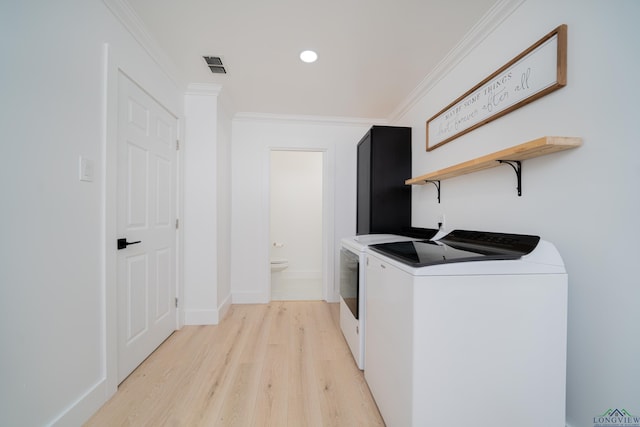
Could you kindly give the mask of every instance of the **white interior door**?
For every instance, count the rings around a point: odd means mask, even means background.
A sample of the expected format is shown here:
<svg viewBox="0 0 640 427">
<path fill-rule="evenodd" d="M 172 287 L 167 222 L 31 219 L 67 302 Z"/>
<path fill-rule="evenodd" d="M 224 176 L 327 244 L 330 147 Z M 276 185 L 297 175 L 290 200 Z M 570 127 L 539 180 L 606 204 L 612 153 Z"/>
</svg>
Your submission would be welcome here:
<svg viewBox="0 0 640 427">
<path fill-rule="evenodd" d="M 117 229 L 119 241 L 117 261 L 118 347 L 118 383 L 123 380 L 176 329 L 175 301 L 176 293 L 175 277 L 176 267 L 176 213 L 177 119 L 121 72 L 119 76 L 118 125 L 118 146 Z"/>
</svg>

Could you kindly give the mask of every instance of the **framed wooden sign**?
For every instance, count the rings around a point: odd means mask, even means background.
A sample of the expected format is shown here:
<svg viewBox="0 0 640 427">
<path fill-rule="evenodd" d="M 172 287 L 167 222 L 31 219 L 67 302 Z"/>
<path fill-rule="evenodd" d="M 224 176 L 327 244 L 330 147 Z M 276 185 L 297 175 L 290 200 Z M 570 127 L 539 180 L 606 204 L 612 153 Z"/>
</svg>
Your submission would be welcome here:
<svg viewBox="0 0 640 427">
<path fill-rule="evenodd" d="M 552 31 L 443 109 L 426 122 L 426 150 L 430 151 L 489 122 L 507 114 L 566 85 L 567 51 L 567 25 L 563 24 Z"/>
</svg>

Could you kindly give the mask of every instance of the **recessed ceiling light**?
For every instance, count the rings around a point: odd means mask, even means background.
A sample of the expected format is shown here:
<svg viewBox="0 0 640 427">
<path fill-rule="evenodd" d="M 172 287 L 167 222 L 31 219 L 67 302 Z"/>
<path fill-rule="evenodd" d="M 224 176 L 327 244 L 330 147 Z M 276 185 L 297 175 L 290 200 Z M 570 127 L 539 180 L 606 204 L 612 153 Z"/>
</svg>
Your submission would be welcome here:
<svg viewBox="0 0 640 427">
<path fill-rule="evenodd" d="M 310 50 L 306 50 L 300 53 L 300 58 L 303 62 L 310 63 L 314 62 L 317 60 L 318 56 L 316 52 Z"/>
</svg>

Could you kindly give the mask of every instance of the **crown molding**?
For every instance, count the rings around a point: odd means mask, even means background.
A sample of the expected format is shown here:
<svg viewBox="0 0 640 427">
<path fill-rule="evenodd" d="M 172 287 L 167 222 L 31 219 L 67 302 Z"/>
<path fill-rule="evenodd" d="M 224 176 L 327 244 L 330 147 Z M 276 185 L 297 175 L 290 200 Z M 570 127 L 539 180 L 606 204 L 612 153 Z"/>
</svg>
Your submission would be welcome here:
<svg viewBox="0 0 640 427">
<path fill-rule="evenodd" d="M 222 89 L 222 85 L 213 83 L 191 83 L 187 85 L 185 95 L 204 96 L 213 96 L 217 97 L 220 93 Z"/>
<path fill-rule="evenodd" d="M 292 123 L 318 124 L 331 125 L 356 125 L 360 126 L 383 125 L 387 125 L 389 122 L 385 119 L 361 118 L 326 116 L 296 115 L 287 115 L 263 113 L 239 112 L 233 116 L 233 121 L 261 121 L 279 123 L 287 122 Z"/>
<path fill-rule="evenodd" d="M 184 80 L 173 62 L 160 47 L 145 27 L 145 25 L 135 11 L 126 0 L 102 0 L 106 6 L 123 26 L 146 52 L 178 89 L 183 90 L 186 85 Z"/>
<path fill-rule="evenodd" d="M 393 123 L 399 120 L 428 92 L 443 78 L 448 74 L 471 52 L 479 45 L 507 18 L 519 7 L 527 0 L 499 0 L 471 29 L 463 38 L 447 55 L 421 82 L 394 111 L 390 116 L 388 121 Z"/>
</svg>

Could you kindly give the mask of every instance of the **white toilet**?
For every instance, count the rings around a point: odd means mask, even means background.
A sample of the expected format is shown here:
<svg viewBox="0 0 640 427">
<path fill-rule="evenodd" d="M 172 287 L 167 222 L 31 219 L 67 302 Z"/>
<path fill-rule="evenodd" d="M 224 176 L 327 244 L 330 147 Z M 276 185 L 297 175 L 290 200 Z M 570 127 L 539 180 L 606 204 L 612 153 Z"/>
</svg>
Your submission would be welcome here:
<svg viewBox="0 0 640 427">
<path fill-rule="evenodd" d="M 289 265 L 288 260 L 284 259 L 272 259 L 271 262 L 271 272 L 280 272 L 288 268 Z"/>
<path fill-rule="evenodd" d="M 284 259 L 271 259 L 271 296 L 273 300 L 283 300 L 286 293 L 284 290 L 286 283 L 285 279 L 283 276 L 283 271 L 287 269 L 289 266 L 288 260 Z"/>
</svg>

